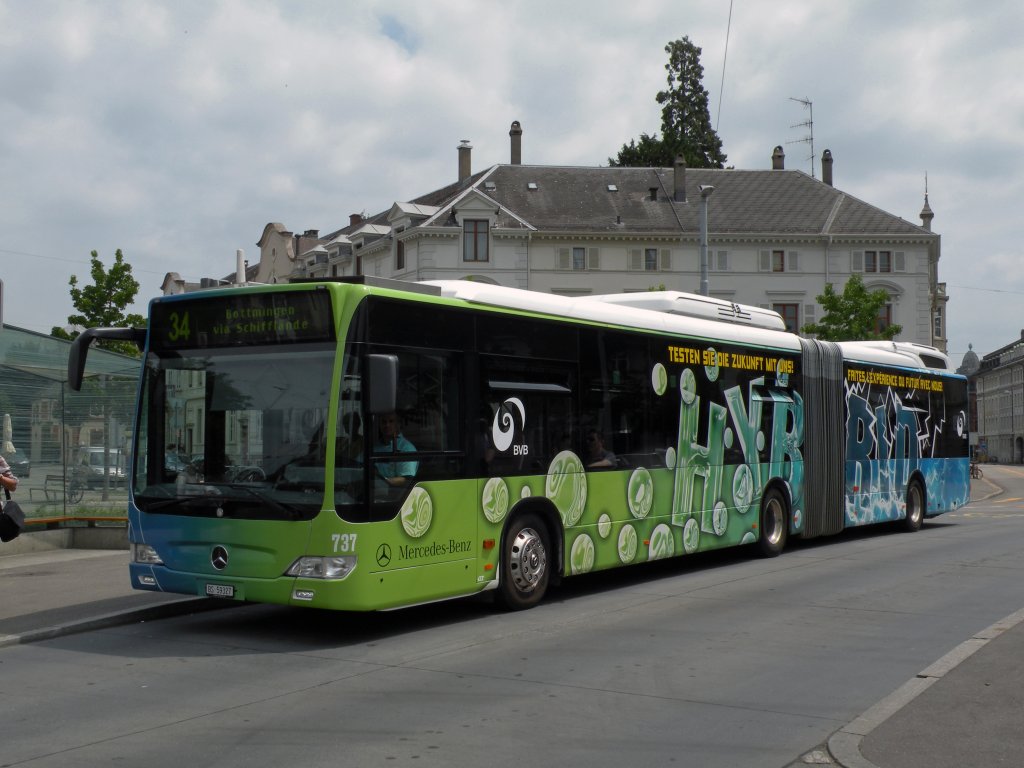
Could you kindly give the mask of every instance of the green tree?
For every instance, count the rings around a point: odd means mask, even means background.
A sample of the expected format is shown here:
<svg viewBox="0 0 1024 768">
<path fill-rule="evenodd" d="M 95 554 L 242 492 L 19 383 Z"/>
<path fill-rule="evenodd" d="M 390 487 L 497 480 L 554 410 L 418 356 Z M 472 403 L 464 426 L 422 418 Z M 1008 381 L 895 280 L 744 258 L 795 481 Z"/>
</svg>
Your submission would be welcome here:
<svg viewBox="0 0 1024 768">
<path fill-rule="evenodd" d="M 827 283 L 823 294 L 816 296 L 825 313 L 820 322 L 807 324 L 801 328 L 802 332 L 827 341 L 870 340 L 890 340 L 902 331 L 902 326 L 895 324 L 890 325 L 880 332 L 876 331 L 879 312 L 889 300 L 888 294 L 881 288 L 870 292 L 864 284 L 862 275 L 854 272 L 847 282 L 841 294 L 836 292 L 832 283 Z"/>
<path fill-rule="evenodd" d="M 632 140 L 623 146 L 615 158 L 609 158 L 609 165 L 615 166 L 672 167 L 677 156 L 682 155 L 688 167 L 699 168 L 723 168 L 726 159 L 721 140 L 711 125 L 708 94 L 702 85 L 703 69 L 700 63 L 701 49 L 685 36 L 666 45 L 665 50 L 670 56 L 666 65 L 668 89 L 658 92 L 656 99 L 662 106 L 662 137 L 642 133 L 639 142 Z"/>
<path fill-rule="evenodd" d="M 132 275 L 132 266 L 125 261 L 121 249 L 116 249 L 114 263 L 108 271 L 100 260 L 96 250 L 91 251 L 91 276 L 94 284 L 78 288 L 78 276 L 72 275 L 69 281 L 72 302 L 79 314 L 68 315 L 68 324 L 82 328 L 99 327 L 138 327 L 145 324 L 145 319 L 139 314 L 125 314 L 125 309 L 133 303 L 140 286 Z M 136 346 L 127 342 L 99 341 L 99 345 L 107 350 L 138 357 L 140 353 Z M 69 340 L 76 338 L 79 334 L 77 330 L 69 332 L 59 327 L 52 327 L 51 336 Z"/>
</svg>

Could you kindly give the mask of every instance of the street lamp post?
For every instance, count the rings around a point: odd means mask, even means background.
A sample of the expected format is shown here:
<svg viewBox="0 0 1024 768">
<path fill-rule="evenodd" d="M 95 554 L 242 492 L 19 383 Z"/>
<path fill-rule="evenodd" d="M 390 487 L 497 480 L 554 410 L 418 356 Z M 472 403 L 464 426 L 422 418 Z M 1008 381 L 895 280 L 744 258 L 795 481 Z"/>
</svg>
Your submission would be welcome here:
<svg viewBox="0 0 1024 768">
<path fill-rule="evenodd" d="M 714 191 L 713 185 L 699 185 L 700 195 L 701 195 L 699 216 L 700 220 L 700 295 L 709 296 L 709 279 L 708 274 L 709 270 L 708 255 L 708 199 Z"/>
</svg>

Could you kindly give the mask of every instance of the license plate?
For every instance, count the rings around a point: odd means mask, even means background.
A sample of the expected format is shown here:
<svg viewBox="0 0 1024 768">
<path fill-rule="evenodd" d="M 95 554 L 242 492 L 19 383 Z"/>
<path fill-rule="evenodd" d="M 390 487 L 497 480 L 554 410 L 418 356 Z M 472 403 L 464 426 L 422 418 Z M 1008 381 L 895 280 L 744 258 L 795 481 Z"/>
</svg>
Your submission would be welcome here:
<svg viewBox="0 0 1024 768">
<path fill-rule="evenodd" d="M 235 593 L 235 589 L 233 585 L 210 584 L 206 584 L 205 591 L 207 596 L 226 598 L 233 598 Z"/>
</svg>

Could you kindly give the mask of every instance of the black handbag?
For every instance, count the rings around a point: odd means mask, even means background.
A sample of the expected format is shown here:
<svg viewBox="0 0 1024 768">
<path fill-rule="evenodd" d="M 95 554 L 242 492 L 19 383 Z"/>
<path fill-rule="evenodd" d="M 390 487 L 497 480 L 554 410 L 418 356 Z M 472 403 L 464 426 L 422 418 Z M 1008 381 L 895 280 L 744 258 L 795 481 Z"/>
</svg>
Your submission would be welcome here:
<svg viewBox="0 0 1024 768">
<path fill-rule="evenodd" d="M 3 505 L 2 513 L 0 513 L 0 541 L 5 542 L 13 541 L 19 535 L 25 523 L 25 515 L 19 504 L 11 499 L 10 491 L 5 488 L 6 501 Z"/>
</svg>

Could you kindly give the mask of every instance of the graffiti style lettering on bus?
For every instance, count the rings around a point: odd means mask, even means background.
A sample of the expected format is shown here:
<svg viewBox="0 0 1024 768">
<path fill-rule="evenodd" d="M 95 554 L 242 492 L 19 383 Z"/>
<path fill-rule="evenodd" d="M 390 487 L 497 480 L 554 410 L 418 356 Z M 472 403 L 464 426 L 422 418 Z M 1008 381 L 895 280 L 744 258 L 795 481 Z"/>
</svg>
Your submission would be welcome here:
<svg viewBox="0 0 1024 768">
<path fill-rule="evenodd" d="M 799 520 L 802 498 L 802 472 L 803 410 L 800 395 L 789 388 L 788 374 L 779 375 L 772 381 L 762 376 L 723 390 L 725 405 L 709 400 L 703 407 L 697 375 L 691 368 L 684 368 L 680 376 L 680 402 L 676 468 L 673 491 L 672 524 L 683 528 L 684 550 L 695 551 L 701 534 L 724 535 L 729 526 L 729 515 L 735 513 L 743 515 L 756 508 L 754 489 L 761 488 L 774 476 L 789 483 L 794 493 L 793 510 Z M 725 451 L 737 443 L 744 463 L 730 465 L 725 463 Z M 702 417 L 707 421 L 705 442 L 700 444 L 698 436 Z M 714 382 L 719 373 L 717 369 L 703 368 L 703 376 Z M 722 361 L 724 353 L 718 352 L 716 358 Z"/>
</svg>

